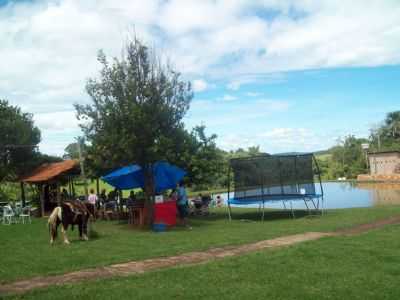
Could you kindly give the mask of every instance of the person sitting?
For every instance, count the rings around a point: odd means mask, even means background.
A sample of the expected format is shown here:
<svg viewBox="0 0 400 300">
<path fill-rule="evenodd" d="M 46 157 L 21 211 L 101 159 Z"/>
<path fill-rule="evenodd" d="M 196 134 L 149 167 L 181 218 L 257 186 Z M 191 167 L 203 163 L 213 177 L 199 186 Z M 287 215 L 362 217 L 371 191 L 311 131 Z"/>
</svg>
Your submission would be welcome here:
<svg viewBox="0 0 400 300">
<path fill-rule="evenodd" d="M 172 190 L 169 196 L 169 200 L 172 201 L 177 201 L 178 199 L 178 194 L 176 189 L 172 189 Z"/>
<path fill-rule="evenodd" d="M 98 208 L 103 207 L 104 207 L 104 205 L 107 200 L 106 190 L 104 189 L 102 189 L 100 195 L 98 197 Z"/>
<path fill-rule="evenodd" d="M 203 205 L 202 200 L 203 197 L 201 193 L 193 200 L 192 201 L 196 210 L 196 213 L 200 212 L 202 205 Z"/>
<path fill-rule="evenodd" d="M 104 206 L 104 211 L 105 215 L 108 220 L 111 218 L 116 214 L 117 202 L 115 199 L 115 195 L 114 191 L 112 191 L 108 194 L 108 198 Z"/>
<path fill-rule="evenodd" d="M 209 195 L 205 195 L 201 197 L 201 204 L 202 202 L 201 210 L 201 214 L 204 215 L 208 215 L 209 213 L 209 205 L 211 201 L 211 197 Z"/>
<path fill-rule="evenodd" d="M 216 205 L 217 207 L 221 207 L 223 205 L 223 201 L 220 195 L 217 195 L 216 200 Z"/>
<path fill-rule="evenodd" d="M 127 208 L 134 206 L 134 205 L 136 201 L 136 196 L 134 191 L 131 191 L 129 196 L 126 202 L 126 203 Z"/>
</svg>

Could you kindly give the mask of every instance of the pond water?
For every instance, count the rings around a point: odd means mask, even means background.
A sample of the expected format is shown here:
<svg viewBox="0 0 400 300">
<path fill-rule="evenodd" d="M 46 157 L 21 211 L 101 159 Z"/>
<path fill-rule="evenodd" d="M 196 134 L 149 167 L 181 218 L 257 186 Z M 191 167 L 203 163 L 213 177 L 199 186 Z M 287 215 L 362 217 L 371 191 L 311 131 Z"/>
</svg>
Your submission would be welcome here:
<svg viewBox="0 0 400 300">
<path fill-rule="evenodd" d="M 343 182 L 323 182 L 324 196 L 324 208 L 327 209 L 346 208 L 359 207 L 367 207 L 383 205 L 392 205 L 396 204 L 400 205 L 400 184 L 384 183 L 365 183 Z M 264 207 L 271 208 L 283 208 L 282 202 L 266 202 Z M 306 209 L 305 205 L 303 201 L 293 201 L 293 208 L 298 209 Z M 228 193 L 222 193 L 221 196 L 225 204 L 228 197 Z M 257 203 L 256 205 L 250 205 L 247 207 L 258 207 Z M 320 186 L 316 186 L 318 192 Z M 233 198 L 233 192 L 229 195 Z"/>
</svg>

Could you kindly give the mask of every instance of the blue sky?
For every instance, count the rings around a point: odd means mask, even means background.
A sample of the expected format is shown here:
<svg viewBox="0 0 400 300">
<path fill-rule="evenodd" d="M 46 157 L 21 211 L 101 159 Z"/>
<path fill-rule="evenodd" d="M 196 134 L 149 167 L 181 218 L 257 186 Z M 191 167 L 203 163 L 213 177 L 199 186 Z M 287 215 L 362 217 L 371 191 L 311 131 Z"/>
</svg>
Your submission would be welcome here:
<svg viewBox="0 0 400 300">
<path fill-rule="evenodd" d="M 0 96 L 34 115 L 35 122 L 42 131 L 41 151 L 51 154 L 62 154 L 66 145 L 81 135 L 72 104 L 91 102 L 84 90 L 85 80 L 98 74 L 97 51 L 102 48 L 108 56 L 120 56 L 123 42 L 133 31 L 146 43 L 156 48 L 159 55 L 170 60 L 185 79 L 193 83 L 195 96 L 185 122 L 188 128 L 200 124 L 207 125 L 207 133 L 217 133 L 218 145 L 227 150 L 258 145 L 266 152 L 313 151 L 329 148 L 348 133 L 367 138 L 370 128 L 378 125 L 389 111 L 399 110 L 400 40 L 400 2 L 396 0 L 349 1 L 269 0 L 147 0 L 102 0 L 12 1 L 0 0 Z"/>
<path fill-rule="evenodd" d="M 338 139 L 350 134 L 362 137 L 368 137 L 370 129 L 379 124 L 384 118 L 387 112 L 400 109 L 399 90 L 400 66 L 388 66 L 384 67 L 340 68 L 290 72 L 281 74 L 275 81 L 259 77 L 258 82 L 246 84 L 234 91 L 221 84 L 208 91 L 197 93 L 193 103 L 193 108 L 188 115 L 187 124 L 203 123 L 209 127 L 209 132 L 217 133 L 221 137 L 229 136 L 228 141 L 219 138 L 220 144 L 227 148 L 232 147 L 259 145 L 266 151 L 276 152 L 289 151 L 314 151 L 332 146 Z"/>
</svg>

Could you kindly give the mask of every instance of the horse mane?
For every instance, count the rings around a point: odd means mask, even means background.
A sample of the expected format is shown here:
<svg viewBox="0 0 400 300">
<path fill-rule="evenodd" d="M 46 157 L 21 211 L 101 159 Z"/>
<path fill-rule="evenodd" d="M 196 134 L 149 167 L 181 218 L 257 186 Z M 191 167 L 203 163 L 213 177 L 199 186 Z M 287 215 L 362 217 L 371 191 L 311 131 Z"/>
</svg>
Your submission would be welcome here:
<svg viewBox="0 0 400 300">
<path fill-rule="evenodd" d="M 62 208 L 58 206 L 54 208 L 48 219 L 48 223 L 49 231 L 54 233 L 54 237 L 58 236 L 57 235 L 57 219 L 59 219 L 61 223 L 62 219 Z"/>
<path fill-rule="evenodd" d="M 58 206 L 54 208 L 48 219 L 48 224 L 52 224 L 56 222 L 58 216 L 61 222 L 62 218 L 62 210 L 60 206 Z"/>
</svg>

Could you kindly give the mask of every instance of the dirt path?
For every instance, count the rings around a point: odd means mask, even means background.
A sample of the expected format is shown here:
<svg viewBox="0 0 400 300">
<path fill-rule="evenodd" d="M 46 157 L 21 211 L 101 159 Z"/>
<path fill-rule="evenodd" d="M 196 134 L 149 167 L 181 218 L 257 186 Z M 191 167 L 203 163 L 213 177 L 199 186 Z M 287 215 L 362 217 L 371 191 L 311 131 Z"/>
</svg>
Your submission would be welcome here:
<svg viewBox="0 0 400 300">
<path fill-rule="evenodd" d="M 149 259 L 140 261 L 134 261 L 102 267 L 87 269 L 55 276 L 39 277 L 14 282 L 6 284 L 0 285 L 0 295 L 24 293 L 36 288 L 41 288 L 69 283 L 74 283 L 89 280 L 105 278 L 116 276 L 126 276 L 143 273 L 153 270 L 182 265 L 190 265 L 203 263 L 226 257 L 236 256 L 268 248 L 275 248 L 292 245 L 307 241 L 315 240 L 329 236 L 352 235 L 359 234 L 377 228 L 392 224 L 400 224 L 400 216 L 365 224 L 359 225 L 349 229 L 326 233 L 322 232 L 308 232 L 300 234 L 285 236 L 243 245 L 217 248 L 213 248 L 202 252 L 192 252 L 170 257 Z"/>
</svg>

